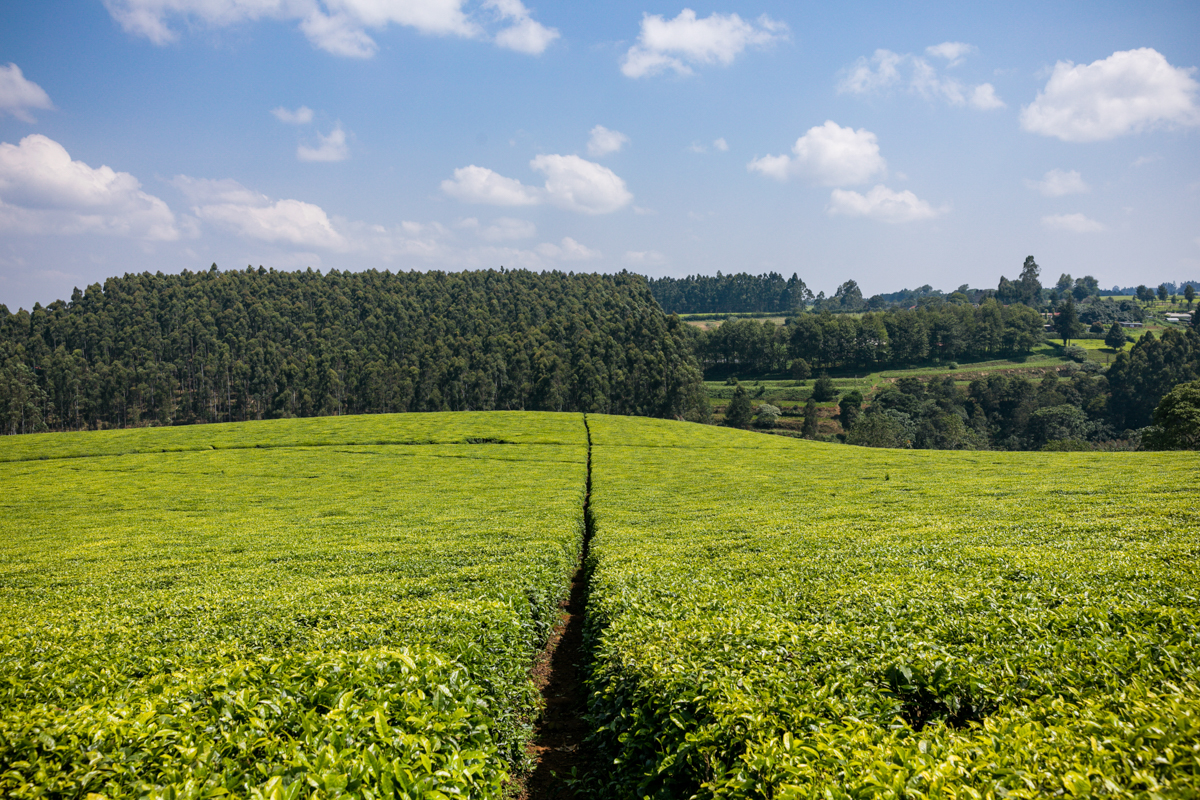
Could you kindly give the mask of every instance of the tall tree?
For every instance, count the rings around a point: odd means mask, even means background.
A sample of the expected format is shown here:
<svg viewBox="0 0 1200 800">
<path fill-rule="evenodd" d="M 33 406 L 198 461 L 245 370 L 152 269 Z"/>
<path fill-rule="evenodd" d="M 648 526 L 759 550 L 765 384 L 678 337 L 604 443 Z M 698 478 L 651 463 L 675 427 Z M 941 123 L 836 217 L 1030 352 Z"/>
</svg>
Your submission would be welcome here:
<svg viewBox="0 0 1200 800">
<path fill-rule="evenodd" d="M 1056 310 L 1056 315 L 1054 321 L 1054 327 L 1062 339 L 1065 347 L 1071 339 L 1077 337 L 1082 329 L 1076 309 L 1073 297 L 1069 293 Z"/>
<path fill-rule="evenodd" d="M 1189 309 L 1190 311 L 1195 297 L 1195 291 L 1192 285 L 1190 283 L 1185 286 L 1183 295 Z"/>
<path fill-rule="evenodd" d="M 1019 280 L 1019 285 L 1020 302 L 1033 307 L 1040 307 L 1042 303 L 1041 294 L 1042 286 L 1039 280 L 1040 268 L 1031 254 L 1025 259 Z"/>
<path fill-rule="evenodd" d="M 810 397 L 805 406 L 802 434 L 805 438 L 814 438 L 818 432 L 818 409 L 815 401 Z"/>
<path fill-rule="evenodd" d="M 1114 350 L 1121 351 L 1127 342 L 1127 335 L 1119 322 L 1114 321 L 1108 331 L 1105 338 L 1105 344 Z"/>
<path fill-rule="evenodd" d="M 725 411 L 725 423 L 732 427 L 745 427 L 750 424 L 752 416 L 752 408 L 749 395 L 742 383 L 737 383 L 731 400 Z"/>
</svg>

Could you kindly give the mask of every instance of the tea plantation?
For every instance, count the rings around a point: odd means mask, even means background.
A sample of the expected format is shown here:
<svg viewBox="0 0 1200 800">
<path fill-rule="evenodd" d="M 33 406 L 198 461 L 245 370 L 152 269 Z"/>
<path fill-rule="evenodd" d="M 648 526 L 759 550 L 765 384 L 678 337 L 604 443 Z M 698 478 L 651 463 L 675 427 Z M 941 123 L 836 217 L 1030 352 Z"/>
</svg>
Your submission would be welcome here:
<svg viewBox="0 0 1200 800">
<path fill-rule="evenodd" d="M 593 776 L 589 792 L 596 796 L 672 798 L 878 798 L 1200 797 L 1200 509 L 1200 460 L 1189 454 L 1009 454 L 852 449 L 658 421 L 592 417 L 595 539 L 590 618 L 595 649 L 591 701 L 596 744 L 608 769 Z"/>
<path fill-rule="evenodd" d="M 851 448 L 662 420 L 553 413 L 493 412 L 365 416 L 0 438 L 0 781 L 0 796 L 62 798 L 504 797 L 521 766 L 540 700 L 528 672 L 550 632 L 582 551 L 590 437 L 592 491 L 587 620 L 592 768 L 573 781 L 580 796 L 603 798 L 871 798 L 1200 797 L 1200 510 L 1200 458 L 1173 453 L 974 453 Z"/>
<path fill-rule="evenodd" d="M 528 666 L 545 640 L 578 558 L 587 438 L 579 415 L 495 413 L 336 418 L 81 434 L 4 437 L 0 445 L 0 630 L 0 795 L 7 797 L 292 797 L 305 796 L 402 797 L 497 796 L 513 762 L 519 763 L 538 699 L 528 679 Z"/>
</svg>

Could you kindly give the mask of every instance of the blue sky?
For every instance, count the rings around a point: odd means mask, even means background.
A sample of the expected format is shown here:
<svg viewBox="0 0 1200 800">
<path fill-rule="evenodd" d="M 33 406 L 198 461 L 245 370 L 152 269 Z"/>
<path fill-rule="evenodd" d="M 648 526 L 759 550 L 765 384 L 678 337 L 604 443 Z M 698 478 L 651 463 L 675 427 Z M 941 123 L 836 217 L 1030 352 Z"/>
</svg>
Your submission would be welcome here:
<svg viewBox="0 0 1200 800">
<path fill-rule="evenodd" d="M 1049 284 L 1062 272 L 1095 275 L 1103 286 L 1200 279 L 1200 3 L 927 3 L 912 11 L 890 3 L 557 3 L 516 0 L 48 0 L 0 7 L 0 301 L 15 311 L 126 272 L 245 267 L 408 270 L 513 267 L 674 275 L 740 271 L 798 273 L 815 292 L 855 278 L 867 294 L 918 286 L 993 286 L 1034 253 Z"/>
</svg>

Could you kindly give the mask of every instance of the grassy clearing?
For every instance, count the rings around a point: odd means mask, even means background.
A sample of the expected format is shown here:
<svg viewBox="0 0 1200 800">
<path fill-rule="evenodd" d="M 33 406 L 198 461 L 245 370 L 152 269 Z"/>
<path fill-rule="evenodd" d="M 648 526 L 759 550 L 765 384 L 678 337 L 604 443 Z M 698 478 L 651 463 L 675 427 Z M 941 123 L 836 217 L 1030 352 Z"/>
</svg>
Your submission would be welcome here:
<svg viewBox="0 0 1200 800">
<path fill-rule="evenodd" d="M 592 789 L 598 795 L 663 798 L 1034 797 L 1056 796 L 1195 797 L 1200 791 L 1200 584 L 1196 571 L 1200 462 L 1195 454 L 1017 454 L 874 450 L 833 446 L 674 423 L 593 416 L 595 561 L 591 614 L 595 647 L 592 711 L 607 768 Z"/>
<path fill-rule="evenodd" d="M 11 489 L 0 501 L 0 789 L 5 797 L 105 797 L 324 796 L 498 796 L 511 764 L 520 763 L 537 699 L 528 677 L 529 664 L 549 633 L 578 556 L 587 444 L 579 415 L 495 413 L 379 416 L 2 438 L 0 480 Z"/>
</svg>

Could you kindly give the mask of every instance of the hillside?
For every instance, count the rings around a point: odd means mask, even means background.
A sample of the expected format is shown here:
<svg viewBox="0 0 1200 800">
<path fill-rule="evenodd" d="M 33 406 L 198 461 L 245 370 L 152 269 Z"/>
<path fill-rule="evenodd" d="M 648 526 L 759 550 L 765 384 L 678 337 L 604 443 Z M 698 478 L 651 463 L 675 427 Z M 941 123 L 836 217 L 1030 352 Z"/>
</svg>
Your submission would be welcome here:
<svg viewBox="0 0 1200 800">
<path fill-rule="evenodd" d="M 220 271 L 175 274 L 131 274 L 78 290 L 71 299 L 12 313 L 0 305 L 0 427 L 5 433 L 408 411 L 517 410 L 579 411 L 671 417 L 702 413 L 707 406 L 700 375 L 683 331 L 660 311 L 642 277 L 626 274 L 604 275 L 494 270 L 453 273 L 312 272 Z"/>
<path fill-rule="evenodd" d="M 0 477 L 9 488 L 0 517 L 0 792 L 7 796 L 205 796 L 498 796 L 530 765 L 524 749 L 540 706 L 529 671 L 552 632 L 573 572 L 584 577 L 590 737 L 575 755 L 587 797 L 866 797 L 896 793 L 930 797 L 1083 795 L 1189 797 L 1200 791 L 1199 581 L 1194 570 L 1200 464 L 1191 453 L 956 453 L 844 447 L 671 421 L 600 415 L 496 412 L 345 417 L 11 437 L 0 440 Z"/>
</svg>

